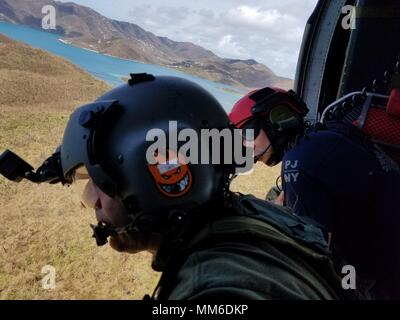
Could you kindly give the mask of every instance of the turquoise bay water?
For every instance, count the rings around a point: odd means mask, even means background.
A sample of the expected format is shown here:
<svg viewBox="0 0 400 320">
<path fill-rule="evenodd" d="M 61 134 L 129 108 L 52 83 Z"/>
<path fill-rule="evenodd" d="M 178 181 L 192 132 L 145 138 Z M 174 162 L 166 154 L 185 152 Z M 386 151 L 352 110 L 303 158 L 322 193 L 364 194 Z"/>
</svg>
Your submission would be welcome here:
<svg viewBox="0 0 400 320">
<path fill-rule="evenodd" d="M 57 55 L 62 56 L 97 78 L 115 86 L 123 83 L 122 77 L 128 77 L 130 73 L 139 73 L 146 72 L 155 75 L 165 75 L 182 77 L 195 82 L 206 89 L 215 96 L 228 112 L 237 100 L 241 98 L 242 94 L 238 94 L 226 91 L 232 89 L 232 87 L 210 81 L 181 72 L 151 64 L 147 64 L 130 60 L 122 59 L 109 56 L 66 44 L 58 40 L 60 36 L 46 32 L 23 26 L 0 22 L 0 32 L 8 37 L 28 44 L 33 47 L 42 49 Z"/>
</svg>

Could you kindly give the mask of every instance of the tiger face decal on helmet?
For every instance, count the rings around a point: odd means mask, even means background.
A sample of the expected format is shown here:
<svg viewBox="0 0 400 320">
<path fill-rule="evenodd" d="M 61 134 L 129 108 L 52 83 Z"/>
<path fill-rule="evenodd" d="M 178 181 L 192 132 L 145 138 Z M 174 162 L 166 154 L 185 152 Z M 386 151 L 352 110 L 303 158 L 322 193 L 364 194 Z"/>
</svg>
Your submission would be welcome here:
<svg viewBox="0 0 400 320">
<path fill-rule="evenodd" d="M 192 183 L 192 174 L 187 164 L 178 157 L 174 156 L 171 157 L 171 150 L 169 159 L 165 159 L 165 158 L 158 155 L 156 156 L 157 164 L 152 165 L 148 164 L 148 168 L 154 180 L 159 191 L 163 194 L 168 197 L 180 197 L 184 195 L 191 189 Z"/>
</svg>

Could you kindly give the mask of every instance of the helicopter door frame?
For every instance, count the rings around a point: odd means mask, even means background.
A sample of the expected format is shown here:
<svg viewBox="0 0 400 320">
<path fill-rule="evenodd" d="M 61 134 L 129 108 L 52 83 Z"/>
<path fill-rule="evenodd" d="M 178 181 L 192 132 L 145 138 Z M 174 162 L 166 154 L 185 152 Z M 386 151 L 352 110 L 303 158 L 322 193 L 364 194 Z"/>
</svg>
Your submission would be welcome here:
<svg viewBox="0 0 400 320">
<path fill-rule="evenodd" d="M 333 67 L 337 67 L 329 63 L 330 57 L 334 54 L 340 54 L 344 60 L 349 36 L 351 32 L 347 32 L 343 38 L 343 32 L 342 21 L 345 17 L 341 10 L 347 5 L 355 5 L 356 0 L 319 0 L 314 11 L 308 21 L 306 26 L 299 57 L 295 80 L 294 89 L 307 104 L 310 110 L 307 119 L 313 122 L 317 121 L 320 115 L 320 111 L 319 107 L 324 103 L 328 104 L 332 102 L 332 93 L 327 94 L 324 90 L 324 83 L 327 73 Z M 339 73 L 334 77 L 340 79 L 342 67 Z M 337 96 L 338 88 L 334 88 L 335 99 Z M 342 41 L 337 41 L 339 37 Z"/>
</svg>

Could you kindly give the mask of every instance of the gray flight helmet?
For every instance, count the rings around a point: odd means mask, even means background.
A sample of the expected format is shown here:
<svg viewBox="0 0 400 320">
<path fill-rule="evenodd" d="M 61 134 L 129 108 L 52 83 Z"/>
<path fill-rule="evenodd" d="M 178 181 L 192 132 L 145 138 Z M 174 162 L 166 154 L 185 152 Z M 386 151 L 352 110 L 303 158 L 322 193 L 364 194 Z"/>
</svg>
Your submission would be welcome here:
<svg viewBox="0 0 400 320">
<path fill-rule="evenodd" d="M 146 141 L 146 137 L 150 130 L 158 128 L 166 132 L 167 142 L 170 135 L 169 128 L 169 121 L 177 121 L 178 131 L 187 128 L 195 130 L 200 138 L 200 129 L 224 129 L 230 126 L 229 118 L 223 108 L 213 96 L 197 84 L 181 78 L 164 76 L 154 76 L 146 74 L 133 74 L 128 83 L 115 88 L 102 96 L 93 103 L 82 106 L 74 111 L 66 128 L 60 149 L 62 171 L 66 181 L 72 182 L 75 170 L 80 167 L 85 167 L 91 179 L 102 191 L 111 197 L 120 197 L 132 213 L 142 211 L 163 214 L 172 210 L 190 210 L 208 202 L 220 194 L 222 187 L 226 184 L 227 170 L 223 165 L 201 164 L 174 165 L 161 167 L 149 164 L 146 158 L 146 152 L 153 141 Z"/>
</svg>

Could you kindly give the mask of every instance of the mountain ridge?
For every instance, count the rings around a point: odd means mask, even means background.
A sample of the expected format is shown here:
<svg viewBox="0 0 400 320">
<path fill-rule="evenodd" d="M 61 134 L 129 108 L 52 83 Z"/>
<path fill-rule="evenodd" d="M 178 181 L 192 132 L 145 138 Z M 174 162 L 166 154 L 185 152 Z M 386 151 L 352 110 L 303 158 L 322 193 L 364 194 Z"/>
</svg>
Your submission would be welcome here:
<svg viewBox="0 0 400 320">
<path fill-rule="evenodd" d="M 41 28 L 42 15 L 41 10 L 44 5 L 52 5 L 56 8 L 57 16 L 57 30 L 51 32 L 58 34 L 69 43 L 107 54 L 123 58 L 131 59 L 147 63 L 152 63 L 176 69 L 224 84 L 252 89 L 267 86 L 275 86 L 290 89 L 293 85 L 293 81 L 276 75 L 266 66 L 252 59 L 245 60 L 222 58 L 216 55 L 211 51 L 189 42 L 178 42 L 165 37 L 159 37 L 133 23 L 110 19 L 90 8 L 70 2 L 65 3 L 51 0 L 35 0 L 34 2 L 26 0 L 0 0 L 0 20 L 29 26 L 35 28 Z"/>
</svg>

